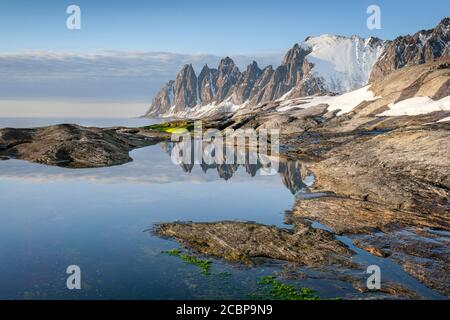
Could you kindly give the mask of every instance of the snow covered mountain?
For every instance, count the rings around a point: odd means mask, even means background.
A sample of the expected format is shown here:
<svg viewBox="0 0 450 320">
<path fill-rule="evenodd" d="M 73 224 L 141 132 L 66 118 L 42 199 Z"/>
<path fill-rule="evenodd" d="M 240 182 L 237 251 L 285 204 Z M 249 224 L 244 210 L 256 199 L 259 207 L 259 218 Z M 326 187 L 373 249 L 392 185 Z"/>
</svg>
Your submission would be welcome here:
<svg viewBox="0 0 450 320">
<path fill-rule="evenodd" d="M 326 89 L 331 92 L 340 93 L 350 91 L 365 86 L 368 82 L 372 68 L 383 50 L 383 41 L 377 38 L 370 38 L 364 39 L 358 36 L 346 37 L 330 35 L 323 35 L 321 36 L 308 38 L 303 45 L 311 48 L 311 53 L 306 56 L 307 60 L 315 66 L 312 69 L 313 75 L 322 79 Z"/>
<path fill-rule="evenodd" d="M 146 116 L 153 117 L 201 117 L 217 113 L 234 112 L 238 110 L 258 107 L 271 102 L 302 97 L 341 94 L 362 88 L 370 82 L 379 80 L 396 69 L 413 64 L 420 64 L 450 54 L 449 38 L 450 18 L 444 18 L 435 29 L 419 32 L 412 36 L 399 37 L 393 41 L 385 41 L 372 37 L 365 39 L 355 35 L 351 37 L 328 35 L 307 38 L 300 44 L 295 44 L 286 54 L 280 66 L 274 69 L 271 65 L 261 70 L 255 61 L 242 73 L 230 57 L 222 59 L 217 69 L 205 65 L 198 77 L 191 65 L 185 65 L 177 76 L 175 81 L 171 81 L 164 86 L 153 99 L 152 104 Z"/>
</svg>

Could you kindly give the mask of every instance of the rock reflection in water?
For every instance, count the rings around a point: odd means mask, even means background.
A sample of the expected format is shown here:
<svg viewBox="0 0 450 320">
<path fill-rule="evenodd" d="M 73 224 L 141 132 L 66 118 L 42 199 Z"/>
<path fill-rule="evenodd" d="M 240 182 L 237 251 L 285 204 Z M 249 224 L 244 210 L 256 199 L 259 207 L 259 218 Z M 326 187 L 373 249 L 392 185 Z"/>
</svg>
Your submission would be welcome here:
<svg viewBox="0 0 450 320">
<path fill-rule="evenodd" d="M 234 174 L 238 171 L 239 167 L 243 167 L 251 177 L 255 177 L 261 169 L 260 174 L 266 175 L 271 174 L 279 174 L 282 182 L 290 191 L 294 195 L 308 188 L 307 178 L 310 176 L 306 165 L 298 161 L 291 161 L 280 157 L 277 161 L 277 169 L 274 173 L 272 163 L 273 162 L 267 161 L 262 162 L 260 157 L 251 149 L 248 148 L 243 151 L 239 152 L 239 149 L 234 155 L 234 161 L 226 161 L 231 163 L 215 163 L 210 164 L 201 159 L 198 164 L 205 174 L 210 170 L 216 170 L 219 177 L 227 181 L 232 178 Z M 177 157 L 177 161 L 182 169 L 185 173 L 191 173 L 196 164 L 195 163 L 194 151 L 192 147 L 191 154 L 191 158 L 187 161 L 181 157 Z M 162 142 L 160 145 L 163 151 L 173 156 L 173 150 L 176 144 L 172 142 Z M 223 157 L 227 159 L 226 149 L 224 147 Z M 203 151 L 212 146 L 204 144 Z M 210 154 L 213 158 L 217 156 L 213 150 Z"/>
</svg>

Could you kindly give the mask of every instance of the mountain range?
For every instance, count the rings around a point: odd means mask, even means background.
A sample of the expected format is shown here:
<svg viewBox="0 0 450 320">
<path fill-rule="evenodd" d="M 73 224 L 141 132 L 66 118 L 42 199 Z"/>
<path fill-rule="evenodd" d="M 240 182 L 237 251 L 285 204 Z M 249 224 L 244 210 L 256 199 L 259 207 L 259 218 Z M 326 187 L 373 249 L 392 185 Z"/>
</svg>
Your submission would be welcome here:
<svg viewBox="0 0 450 320">
<path fill-rule="evenodd" d="M 234 112 L 241 109 L 256 107 L 268 102 L 311 96 L 334 95 L 350 92 L 382 79 L 394 71 L 407 66 L 421 64 L 442 58 L 450 58 L 450 18 L 446 17 L 434 29 L 422 30 L 413 35 L 401 36 L 391 41 L 385 41 L 372 37 L 364 39 L 358 36 L 347 37 L 328 34 L 316 37 L 308 37 L 302 43 L 294 45 L 285 55 L 281 65 L 276 68 L 269 66 L 261 69 L 254 60 L 242 73 L 230 57 L 223 58 L 217 68 L 211 68 L 206 64 L 197 76 L 191 64 L 184 65 L 174 80 L 165 84 L 153 99 L 151 106 L 145 116 L 150 117 L 176 117 L 181 118 L 196 117 L 215 113 Z"/>
</svg>

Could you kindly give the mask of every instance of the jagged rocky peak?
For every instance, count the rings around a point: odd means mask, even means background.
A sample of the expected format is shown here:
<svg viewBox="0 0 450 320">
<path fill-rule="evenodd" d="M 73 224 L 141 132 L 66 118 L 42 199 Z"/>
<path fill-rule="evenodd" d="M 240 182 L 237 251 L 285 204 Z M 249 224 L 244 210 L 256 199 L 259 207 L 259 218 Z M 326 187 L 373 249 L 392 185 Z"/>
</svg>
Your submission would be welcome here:
<svg viewBox="0 0 450 320">
<path fill-rule="evenodd" d="M 244 73 L 244 78 L 249 80 L 256 79 L 260 76 L 260 74 L 262 71 L 259 67 L 256 61 L 251 61 L 253 62 L 249 65 L 248 65 L 246 70 Z"/>
<path fill-rule="evenodd" d="M 254 87 L 261 75 L 262 71 L 258 66 L 257 62 L 253 61 L 249 66 L 248 64 L 246 71 L 242 75 L 241 79 L 237 85 L 234 89 L 232 96 L 232 102 L 237 105 L 243 104 L 245 102 L 251 97 L 252 91 Z"/>
<path fill-rule="evenodd" d="M 188 108 L 192 108 L 197 105 L 197 77 L 193 68 L 191 64 L 187 64 L 189 65 L 184 65 L 182 69 L 177 76 L 174 85 L 174 99 L 173 112 L 181 112 Z"/>
<path fill-rule="evenodd" d="M 374 82 L 380 80 L 393 71 L 409 65 L 421 64 L 441 58 L 450 56 L 450 18 L 446 17 L 433 29 L 419 31 L 413 35 L 401 36 L 392 41 L 387 42 L 383 53 L 374 66 L 370 78 L 370 82 Z"/>
<path fill-rule="evenodd" d="M 377 37 L 369 37 L 365 39 L 365 45 L 367 46 L 376 47 L 383 46 L 385 41 Z"/>
<path fill-rule="evenodd" d="M 253 86 L 249 96 L 249 104 L 250 106 L 254 106 L 258 105 L 262 101 L 264 94 L 264 89 L 267 85 L 271 79 L 274 73 L 274 70 L 272 66 L 266 66 L 261 72 L 259 78 L 258 78 Z"/>
<path fill-rule="evenodd" d="M 299 45 L 300 44 L 295 44 L 293 48 L 288 51 L 283 60 L 282 65 L 285 65 L 287 70 L 286 81 L 287 84 L 292 86 L 298 83 L 302 79 L 304 74 L 303 70 L 305 58 L 311 51 L 310 49 Z"/>
<path fill-rule="evenodd" d="M 271 78 L 265 87 L 263 92 L 258 98 L 259 102 L 273 101 L 283 96 L 289 92 L 304 79 L 305 75 L 309 73 L 312 67 L 306 59 L 307 55 L 311 52 L 309 48 L 295 44 L 286 54 L 281 65 L 277 67 L 271 76 Z M 314 93 L 320 93 L 319 91 Z"/>
<path fill-rule="evenodd" d="M 216 93 L 216 89 L 217 73 L 218 73 L 217 69 L 211 69 L 205 64 L 200 73 L 198 79 L 199 93 L 199 97 L 201 105 L 207 105 L 213 102 Z"/>
<path fill-rule="evenodd" d="M 233 86 L 238 83 L 242 75 L 241 74 L 238 68 L 230 57 L 227 57 L 221 60 L 218 68 L 218 72 L 216 84 L 217 90 L 215 100 L 219 103 L 223 101 L 231 95 Z"/>
<path fill-rule="evenodd" d="M 163 87 L 156 95 L 153 99 L 151 106 L 149 110 L 145 116 L 155 116 L 169 112 L 170 109 L 174 101 L 174 85 L 175 81 L 168 81 Z"/>
</svg>

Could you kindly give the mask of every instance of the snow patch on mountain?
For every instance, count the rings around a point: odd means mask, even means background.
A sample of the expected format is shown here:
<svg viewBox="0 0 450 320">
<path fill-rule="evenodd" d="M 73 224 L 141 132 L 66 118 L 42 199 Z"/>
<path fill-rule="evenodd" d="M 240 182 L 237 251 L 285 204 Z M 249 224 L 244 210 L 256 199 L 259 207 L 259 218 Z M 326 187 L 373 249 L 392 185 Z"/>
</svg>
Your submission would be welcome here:
<svg viewBox="0 0 450 320">
<path fill-rule="evenodd" d="M 383 42 L 375 38 L 369 38 L 365 39 L 358 36 L 346 37 L 326 34 L 316 37 L 312 37 L 308 38 L 302 43 L 302 47 L 308 47 L 312 50 L 310 54 L 306 56 L 307 60 L 314 65 L 312 72 L 316 77 L 321 77 L 324 81 L 326 89 L 332 92 L 340 93 L 354 90 L 367 85 L 373 66 L 383 51 Z"/>
<path fill-rule="evenodd" d="M 437 122 L 450 122 L 450 117 L 449 117 L 442 119 Z"/>
<path fill-rule="evenodd" d="M 316 106 L 322 104 L 328 104 L 328 111 L 334 111 L 339 110 L 338 115 L 348 113 L 365 101 L 373 101 L 378 99 L 373 92 L 369 90 L 370 86 L 366 86 L 364 87 L 341 95 L 333 96 L 321 96 L 301 98 L 283 102 L 277 110 L 282 112 L 297 109 L 303 109 Z"/>
<path fill-rule="evenodd" d="M 437 111 L 450 111 L 450 95 L 439 100 L 433 100 L 429 97 L 415 97 L 403 100 L 397 103 L 392 103 L 388 105 L 389 110 L 385 111 L 377 116 L 405 116 L 403 115 L 411 116 L 430 113 Z"/>
<path fill-rule="evenodd" d="M 172 107 L 170 111 L 166 113 L 159 115 L 160 118 L 175 118 L 179 119 L 190 118 L 198 118 L 216 115 L 218 114 L 231 113 L 236 112 L 241 109 L 246 107 L 247 103 L 240 105 L 235 105 L 229 99 L 219 104 L 213 103 L 205 105 L 198 105 L 192 108 L 186 108 L 185 111 L 177 112 L 174 111 L 174 107 Z"/>
</svg>

